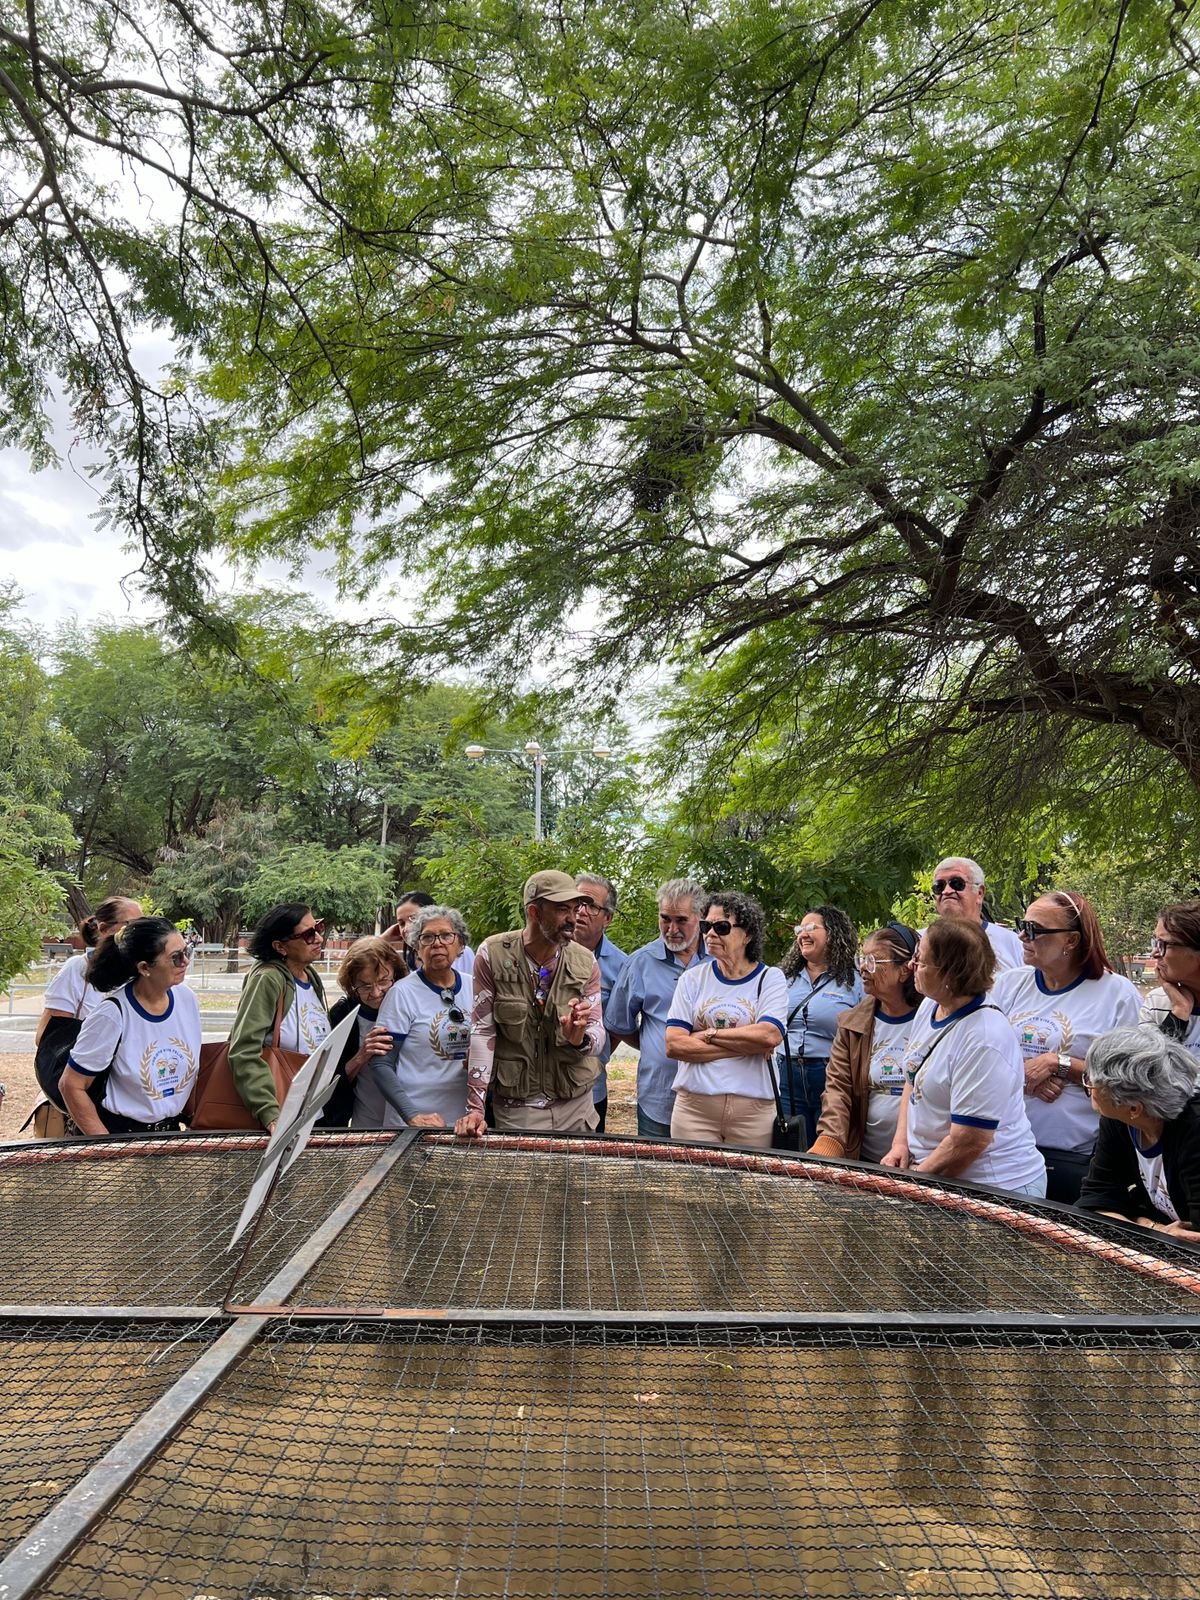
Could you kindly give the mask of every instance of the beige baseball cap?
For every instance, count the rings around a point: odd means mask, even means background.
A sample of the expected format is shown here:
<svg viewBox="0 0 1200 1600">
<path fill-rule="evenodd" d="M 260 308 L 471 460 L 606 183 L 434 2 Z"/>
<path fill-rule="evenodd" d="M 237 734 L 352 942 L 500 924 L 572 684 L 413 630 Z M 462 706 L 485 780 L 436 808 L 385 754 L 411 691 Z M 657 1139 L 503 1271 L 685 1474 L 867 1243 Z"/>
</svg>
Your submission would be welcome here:
<svg viewBox="0 0 1200 1600">
<path fill-rule="evenodd" d="M 578 901 L 584 897 L 582 891 L 577 887 L 573 878 L 564 872 L 555 870 L 546 870 L 530 875 L 524 886 L 523 903 L 527 905 L 537 899 L 561 903 Z"/>
</svg>

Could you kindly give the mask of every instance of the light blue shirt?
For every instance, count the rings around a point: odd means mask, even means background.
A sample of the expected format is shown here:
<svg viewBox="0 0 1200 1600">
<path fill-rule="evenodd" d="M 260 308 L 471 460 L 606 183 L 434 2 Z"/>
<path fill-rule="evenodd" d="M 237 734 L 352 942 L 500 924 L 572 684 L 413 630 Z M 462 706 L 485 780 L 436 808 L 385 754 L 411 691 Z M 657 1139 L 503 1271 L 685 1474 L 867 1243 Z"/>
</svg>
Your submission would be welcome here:
<svg viewBox="0 0 1200 1600">
<path fill-rule="evenodd" d="M 601 942 L 594 953 L 600 970 L 601 984 L 601 1001 L 607 1029 L 611 991 L 628 959 L 627 954 L 614 944 L 606 935 L 602 935 Z M 606 1034 L 605 1045 L 599 1056 L 601 1071 L 594 1086 L 594 1103 L 598 1104 L 607 1098 L 608 1092 L 606 1066 L 611 1054 L 611 1042 Z"/>
<path fill-rule="evenodd" d="M 792 1060 L 797 1066 L 802 1058 L 827 1062 L 840 1014 L 863 999 L 862 979 L 856 974 L 853 984 L 848 987 L 838 985 L 827 972 L 818 977 L 815 984 L 804 970 L 790 980 L 788 988 L 788 1017 L 787 1038 Z"/>
<path fill-rule="evenodd" d="M 614 1034 L 638 1035 L 640 1040 L 637 1076 L 637 1102 L 644 1114 L 661 1123 L 670 1123 L 674 1099 L 673 1082 L 678 1064 L 666 1058 L 665 1035 L 676 985 L 686 968 L 658 937 L 629 955 L 605 1006 L 605 1026 Z M 693 955 L 690 965 L 698 958 Z"/>
</svg>

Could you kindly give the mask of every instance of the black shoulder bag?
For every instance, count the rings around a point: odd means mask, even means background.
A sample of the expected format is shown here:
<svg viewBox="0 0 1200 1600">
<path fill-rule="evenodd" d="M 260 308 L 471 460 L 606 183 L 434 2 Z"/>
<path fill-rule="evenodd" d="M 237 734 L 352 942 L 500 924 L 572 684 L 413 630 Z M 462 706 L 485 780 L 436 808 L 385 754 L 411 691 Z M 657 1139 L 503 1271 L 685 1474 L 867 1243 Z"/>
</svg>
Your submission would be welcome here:
<svg viewBox="0 0 1200 1600">
<path fill-rule="evenodd" d="M 83 1020 L 80 1016 L 62 1017 L 53 1016 L 49 1021 L 37 1048 L 35 1059 L 35 1074 L 40 1087 L 47 1098 L 60 1112 L 69 1115 L 61 1094 L 60 1081 L 82 1027 Z M 111 1068 L 111 1061 L 109 1066 L 89 1080 L 89 1096 L 98 1105 L 103 1097 Z M 105 1001 L 119 1007 L 119 1002 L 112 996 L 106 996 Z"/>
</svg>

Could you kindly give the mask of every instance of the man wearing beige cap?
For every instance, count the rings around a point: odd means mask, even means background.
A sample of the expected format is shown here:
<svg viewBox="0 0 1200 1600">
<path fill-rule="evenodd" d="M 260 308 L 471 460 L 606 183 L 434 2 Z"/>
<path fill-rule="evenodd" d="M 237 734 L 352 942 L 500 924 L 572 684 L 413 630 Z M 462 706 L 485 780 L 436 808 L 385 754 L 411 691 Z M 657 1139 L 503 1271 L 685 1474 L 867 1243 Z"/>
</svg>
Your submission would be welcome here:
<svg viewBox="0 0 1200 1600">
<path fill-rule="evenodd" d="M 484 1106 L 489 1082 L 492 1088 L 497 1131 L 590 1131 L 597 1126 L 592 1089 L 600 1069 L 598 1057 L 605 1042 L 599 968 L 594 955 L 574 940 L 577 908 L 583 896 L 572 876 L 549 869 L 533 874 L 524 885 L 525 927 L 487 938 L 476 951 L 467 1110 L 457 1127 L 460 1134 L 484 1134 Z"/>
</svg>

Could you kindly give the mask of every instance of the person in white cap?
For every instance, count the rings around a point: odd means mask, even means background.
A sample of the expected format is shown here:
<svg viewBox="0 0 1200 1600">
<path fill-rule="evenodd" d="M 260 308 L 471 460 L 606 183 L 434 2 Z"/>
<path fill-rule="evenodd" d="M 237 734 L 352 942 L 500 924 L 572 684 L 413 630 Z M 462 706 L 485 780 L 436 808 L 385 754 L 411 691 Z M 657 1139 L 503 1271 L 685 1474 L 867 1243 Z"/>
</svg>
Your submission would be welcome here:
<svg viewBox="0 0 1200 1600">
<path fill-rule="evenodd" d="M 479 1136 L 485 1132 L 484 1104 L 490 1082 L 497 1131 L 588 1132 L 598 1126 L 592 1090 L 600 1071 L 599 1057 L 605 1043 L 600 970 L 594 955 L 575 940 L 577 910 L 583 895 L 572 877 L 556 870 L 533 873 L 524 886 L 525 927 L 487 938 L 476 953 L 466 1115 L 455 1125 L 458 1133 Z"/>
</svg>

